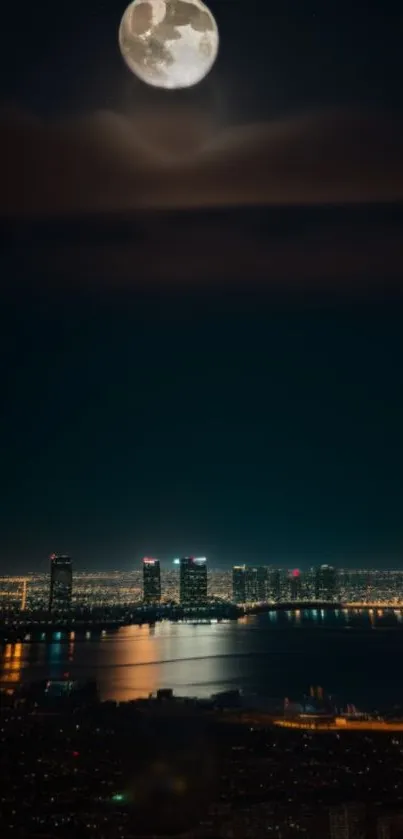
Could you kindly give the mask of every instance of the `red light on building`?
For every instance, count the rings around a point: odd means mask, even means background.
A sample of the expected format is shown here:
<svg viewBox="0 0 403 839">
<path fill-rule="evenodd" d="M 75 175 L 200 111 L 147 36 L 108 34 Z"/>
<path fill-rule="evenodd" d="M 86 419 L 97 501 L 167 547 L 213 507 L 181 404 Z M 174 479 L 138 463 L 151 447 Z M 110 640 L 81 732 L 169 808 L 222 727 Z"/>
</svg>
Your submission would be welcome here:
<svg viewBox="0 0 403 839">
<path fill-rule="evenodd" d="M 74 758 L 75 758 L 79 757 L 79 753 L 80 755 L 79 751 L 73 751 L 73 753 L 72 753 Z"/>
<path fill-rule="evenodd" d="M 291 576 L 294 578 L 298 578 L 300 575 L 300 570 L 298 569 L 294 569 L 292 572 Z"/>
<path fill-rule="evenodd" d="M 144 557 L 142 561 L 143 561 L 144 564 L 154 564 L 158 561 L 156 559 L 147 557 Z"/>
</svg>

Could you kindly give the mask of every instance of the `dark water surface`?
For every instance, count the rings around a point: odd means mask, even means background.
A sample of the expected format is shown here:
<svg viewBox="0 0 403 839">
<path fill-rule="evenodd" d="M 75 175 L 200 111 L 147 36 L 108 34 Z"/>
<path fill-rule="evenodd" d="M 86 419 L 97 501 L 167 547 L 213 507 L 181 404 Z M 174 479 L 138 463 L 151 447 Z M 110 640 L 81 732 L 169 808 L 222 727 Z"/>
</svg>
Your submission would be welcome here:
<svg viewBox="0 0 403 839">
<path fill-rule="evenodd" d="M 310 685 L 319 685 L 344 700 L 365 707 L 403 702 L 402 654 L 403 650 L 403 614 L 399 611 L 303 611 L 273 612 L 232 622 L 198 626 L 164 622 L 152 627 L 127 627 L 100 635 L 55 633 L 51 642 L 39 641 L 6 645 L 0 653 L 0 682 L 7 683 L 68 676 L 76 679 L 97 678 L 102 699 L 126 700 L 147 695 L 161 687 L 170 687 L 179 695 L 204 696 L 235 687 L 260 696 L 297 698 L 309 690 Z"/>
</svg>

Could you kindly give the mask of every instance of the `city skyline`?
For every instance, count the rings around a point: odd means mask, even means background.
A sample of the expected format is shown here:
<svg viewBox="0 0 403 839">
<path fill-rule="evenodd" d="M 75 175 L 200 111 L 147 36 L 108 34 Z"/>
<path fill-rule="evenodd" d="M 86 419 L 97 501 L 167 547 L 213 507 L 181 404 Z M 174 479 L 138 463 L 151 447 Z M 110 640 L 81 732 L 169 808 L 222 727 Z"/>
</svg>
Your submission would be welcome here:
<svg viewBox="0 0 403 839">
<path fill-rule="evenodd" d="M 229 570 L 210 568 L 206 557 L 192 557 L 176 558 L 168 568 L 161 568 L 158 558 L 143 557 L 141 567 L 128 571 L 95 572 L 75 570 L 72 558 L 52 554 L 48 572 L 21 576 L 0 576 L 0 609 L 3 615 L 14 610 L 30 613 L 47 612 L 52 621 L 65 618 L 76 610 L 98 611 L 103 608 L 105 615 L 110 608 L 149 608 L 153 610 L 174 608 L 171 617 L 175 618 L 175 609 L 178 605 L 186 610 L 212 608 L 221 604 L 253 607 L 257 606 L 297 608 L 317 604 L 339 607 L 382 607 L 392 609 L 403 607 L 403 571 L 379 569 L 354 569 L 336 568 L 327 564 L 305 569 L 280 569 L 273 566 L 238 565 Z"/>
</svg>

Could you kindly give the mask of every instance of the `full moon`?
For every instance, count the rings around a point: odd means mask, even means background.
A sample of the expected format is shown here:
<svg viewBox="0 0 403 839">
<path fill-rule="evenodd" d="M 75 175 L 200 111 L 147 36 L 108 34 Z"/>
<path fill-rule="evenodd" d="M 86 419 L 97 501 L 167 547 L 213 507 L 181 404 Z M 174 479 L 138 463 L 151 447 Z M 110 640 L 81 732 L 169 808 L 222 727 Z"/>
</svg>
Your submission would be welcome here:
<svg viewBox="0 0 403 839">
<path fill-rule="evenodd" d="M 119 31 L 119 45 L 124 60 L 131 71 L 144 82 L 154 87 L 170 89 L 188 88 L 197 84 L 208 74 L 216 59 L 218 51 L 219 39 L 217 24 L 210 10 L 199 0 L 135 0 L 127 8 L 122 18 Z"/>
</svg>

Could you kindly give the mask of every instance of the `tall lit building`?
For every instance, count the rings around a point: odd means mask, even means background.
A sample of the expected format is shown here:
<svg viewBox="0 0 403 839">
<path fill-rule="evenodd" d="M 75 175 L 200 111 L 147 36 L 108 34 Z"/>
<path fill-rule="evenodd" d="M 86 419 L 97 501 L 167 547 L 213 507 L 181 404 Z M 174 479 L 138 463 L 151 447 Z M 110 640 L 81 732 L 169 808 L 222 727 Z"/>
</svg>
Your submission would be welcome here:
<svg viewBox="0 0 403 839">
<path fill-rule="evenodd" d="M 146 557 L 143 560 L 143 598 L 144 602 L 149 604 L 154 603 L 158 603 L 161 599 L 161 587 L 160 564 L 159 560 Z"/>
<path fill-rule="evenodd" d="M 246 569 L 245 565 L 241 566 L 234 566 L 232 570 L 232 585 L 233 599 L 235 603 L 241 604 L 246 602 Z"/>
<path fill-rule="evenodd" d="M 270 571 L 268 575 L 268 599 L 276 602 L 280 602 L 281 598 L 281 573 L 279 569 L 275 569 Z"/>
<path fill-rule="evenodd" d="M 327 565 L 322 565 L 316 569 L 315 584 L 315 598 L 320 601 L 335 601 L 337 598 L 337 573 L 334 567 Z"/>
<path fill-rule="evenodd" d="M 233 567 L 233 598 L 236 603 L 267 602 L 268 570 L 265 566 L 249 567 L 245 566 L 237 566 Z"/>
<path fill-rule="evenodd" d="M 257 582 L 258 602 L 267 602 L 268 575 L 268 571 L 267 567 L 262 566 L 257 568 Z"/>
<path fill-rule="evenodd" d="M 299 569 L 294 569 L 289 573 L 290 589 L 290 597 L 291 601 L 301 601 L 303 593 L 302 578 L 301 573 Z"/>
<path fill-rule="evenodd" d="M 316 569 L 311 567 L 303 572 L 303 595 L 306 600 L 315 600 L 316 584 Z"/>
<path fill-rule="evenodd" d="M 198 558 L 192 557 L 185 557 L 180 559 L 180 604 L 186 606 L 197 606 L 206 605 L 207 601 L 207 562 L 205 557 Z"/>
<path fill-rule="evenodd" d="M 264 602 L 267 598 L 267 568 L 263 567 L 252 567 L 246 569 L 246 598 L 247 602 Z"/>
<path fill-rule="evenodd" d="M 50 567 L 50 584 L 49 611 L 55 613 L 62 614 L 67 612 L 71 609 L 72 599 L 72 561 L 70 557 L 63 555 L 59 556 L 53 553 L 50 557 L 51 566 Z"/>
</svg>

